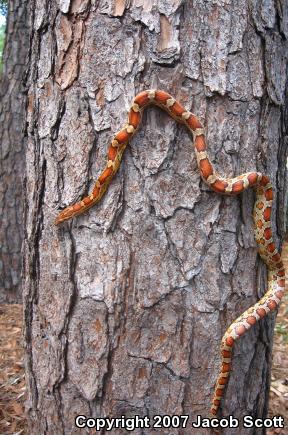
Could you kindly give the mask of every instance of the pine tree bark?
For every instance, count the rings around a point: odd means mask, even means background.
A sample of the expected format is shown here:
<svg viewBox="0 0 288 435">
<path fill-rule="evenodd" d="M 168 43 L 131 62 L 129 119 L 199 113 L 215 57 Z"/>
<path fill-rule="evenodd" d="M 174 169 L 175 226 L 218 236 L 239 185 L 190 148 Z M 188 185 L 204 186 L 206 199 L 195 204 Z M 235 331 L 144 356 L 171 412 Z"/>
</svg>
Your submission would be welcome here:
<svg viewBox="0 0 288 435">
<path fill-rule="evenodd" d="M 120 417 L 124 415 L 186 414 L 190 416 L 188 430 L 160 429 L 161 433 L 207 434 L 209 429 L 192 429 L 190 425 L 197 415 L 208 416 L 213 389 L 220 363 L 219 347 L 222 335 L 235 318 L 260 298 L 266 288 L 266 268 L 258 257 L 254 239 L 252 213 L 255 196 L 251 190 L 238 197 L 223 197 L 210 191 L 200 179 L 190 135 L 158 108 L 149 108 L 144 117 L 142 127 L 127 149 L 120 169 L 101 202 L 89 212 L 58 228 L 53 223 L 59 208 L 73 203 L 90 190 L 105 164 L 107 147 L 114 134 L 126 121 L 126 113 L 135 94 L 145 88 L 165 89 L 201 118 L 206 126 L 209 152 L 218 172 L 230 176 L 256 169 L 271 177 L 276 197 L 273 218 L 274 229 L 279 247 L 284 233 L 287 180 L 284 169 L 287 156 L 287 135 L 283 108 L 287 86 L 287 2 L 275 1 L 182 1 L 150 2 L 144 1 L 64 1 L 34 4 L 28 116 L 27 176 L 25 206 L 25 334 L 27 354 L 28 410 L 31 433 L 87 433 L 75 427 L 75 415 Z M 274 317 L 270 316 L 258 324 L 238 342 L 234 350 L 233 369 L 221 411 L 223 415 L 266 417 L 267 409 Z M 263 434 L 263 429 L 224 429 L 223 434 Z M 150 434 L 152 429 L 132 432 Z"/>
<path fill-rule="evenodd" d="M 3 72 L 0 79 L 0 184 L 0 295 L 0 302 L 18 302 L 22 301 L 21 290 L 21 274 L 22 254 L 21 249 L 23 238 L 23 184 L 22 179 L 25 166 L 24 155 L 25 148 L 24 129 L 26 98 L 25 88 L 23 77 L 26 67 L 26 61 L 29 45 L 28 1 L 10 0 L 8 6 L 8 12 L 5 45 L 3 55 Z"/>
</svg>

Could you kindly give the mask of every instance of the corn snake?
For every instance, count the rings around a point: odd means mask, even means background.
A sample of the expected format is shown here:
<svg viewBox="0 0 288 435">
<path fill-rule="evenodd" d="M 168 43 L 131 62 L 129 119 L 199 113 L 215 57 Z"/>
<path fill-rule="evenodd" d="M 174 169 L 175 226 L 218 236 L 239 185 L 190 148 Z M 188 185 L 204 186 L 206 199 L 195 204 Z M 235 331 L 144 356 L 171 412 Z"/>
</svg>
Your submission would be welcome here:
<svg viewBox="0 0 288 435">
<path fill-rule="evenodd" d="M 216 382 L 211 410 L 212 414 L 216 415 L 226 386 L 231 369 L 232 349 L 234 342 L 238 339 L 258 321 L 263 318 L 271 311 L 276 309 L 283 295 L 285 284 L 285 271 L 281 257 L 273 240 L 271 225 L 271 215 L 273 196 L 272 186 L 268 177 L 258 172 L 249 172 L 233 178 L 223 178 L 215 170 L 207 154 L 204 128 L 196 116 L 182 107 L 172 96 L 162 90 L 146 90 L 139 93 L 135 98 L 128 114 L 128 122 L 114 137 L 108 149 L 107 163 L 105 168 L 97 180 L 92 193 L 77 203 L 62 210 L 56 219 L 55 224 L 57 225 L 75 216 L 83 213 L 99 201 L 105 192 L 112 178 L 119 168 L 123 153 L 128 143 L 135 133 L 141 122 L 142 113 L 148 105 L 156 105 L 163 109 L 178 122 L 185 125 L 193 135 L 197 164 L 204 182 L 217 193 L 225 195 L 237 195 L 252 186 L 256 192 L 256 199 L 254 207 L 254 233 L 258 248 L 258 252 L 268 269 L 268 290 L 265 294 L 257 303 L 247 310 L 232 323 L 223 336 L 221 344 L 221 355 L 222 359 L 220 373 Z"/>
</svg>

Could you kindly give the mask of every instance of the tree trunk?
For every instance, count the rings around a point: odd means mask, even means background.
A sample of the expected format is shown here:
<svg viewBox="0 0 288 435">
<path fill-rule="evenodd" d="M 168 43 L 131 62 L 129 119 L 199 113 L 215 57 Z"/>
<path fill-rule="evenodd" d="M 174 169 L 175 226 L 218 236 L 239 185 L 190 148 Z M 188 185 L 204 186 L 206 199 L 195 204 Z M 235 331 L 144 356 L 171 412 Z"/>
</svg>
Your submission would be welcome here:
<svg viewBox="0 0 288 435">
<path fill-rule="evenodd" d="M 1 187 L 0 194 L 0 302 L 21 302 L 21 270 L 22 258 L 21 249 L 23 238 L 23 186 L 22 179 L 25 166 L 24 155 L 25 142 L 24 137 L 24 125 L 26 98 L 23 76 L 26 68 L 26 58 L 29 47 L 29 26 L 27 10 L 28 1 L 9 0 L 5 45 L 3 55 L 3 71 L 0 82 L 0 183 Z"/>
<path fill-rule="evenodd" d="M 221 337 L 234 319 L 258 300 L 267 288 L 266 268 L 258 257 L 254 239 L 252 213 L 255 194 L 250 190 L 238 197 L 224 197 L 209 190 L 200 179 L 191 139 L 186 129 L 157 108 L 149 108 L 145 113 L 141 129 L 126 150 L 121 167 L 102 201 L 89 212 L 58 228 L 53 225 L 59 209 L 73 203 L 89 191 L 105 164 L 108 143 L 126 121 L 126 113 L 136 93 L 147 88 L 164 89 L 201 118 L 206 126 L 209 153 L 219 173 L 232 176 L 256 169 L 271 177 L 276 197 L 272 224 L 280 246 L 284 230 L 285 174 L 284 170 L 287 152 L 284 136 L 283 104 L 285 97 L 288 23 L 285 13 L 287 2 L 169 1 L 161 3 L 144 1 L 64 1 L 34 2 L 28 117 L 25 256 L 25 329 L 30 433 L 87 433 L 75 427 L 75 417 L 79 414 L 93 417 L 150 416 L 161 414 L 190 416 L 187 430 L 158 428 L 161 433 L 207 434 L 210 429 L 191 429 L 191 423 L 197 415 L 208 416 L 215 381 L 219 370 Z M 232 373 L 221 409 L 222 415 L 265 417 L 267 410 L 274 317 L 270 315 L 249 331 L 235 346 Z M 261 434 L 263 429 L 224 429 L 223 434 Z M 150 428 L 132 433 L 155 433 Z M 112 433 L 125 433 L 119 428 Z"/>
</svg>

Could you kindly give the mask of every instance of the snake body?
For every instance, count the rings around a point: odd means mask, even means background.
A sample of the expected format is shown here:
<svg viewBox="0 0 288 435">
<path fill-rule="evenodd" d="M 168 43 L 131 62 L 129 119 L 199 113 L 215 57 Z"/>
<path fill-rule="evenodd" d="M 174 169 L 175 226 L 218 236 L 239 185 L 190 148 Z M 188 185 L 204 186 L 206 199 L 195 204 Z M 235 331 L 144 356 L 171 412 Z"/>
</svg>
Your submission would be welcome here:
<svg viewBox="0 0 288 435">
<path fill-rule="evenodd" d="M 231 368 L 232 348 L 235 342 L 259 320 L 263 318 L 271 311 L 276 309 L 283 295 L 285 284 L 285 272 L 281 256 L 277 249 L 273 238 L 271 224 L 271 215 L 273 196 L 272 186 L 268 177 L 258 172 L 249 172 L 233 178 L 223 178 L 215 170 L 208 156 L 204 129 L 199 119 L 185 108 L 169 94 L 160 90 L 146 90 L 139 93 L 135 98 L 128 114 L 128 121 L 120 131 L 116 133 L 109 147 L 106 167 L 98 178 L 91 194 L 75 204 L 64 209 L 57 217 L 55 223 L 57 225 L 75 216 L 83 213 L 99 201 L 105 192 L 112 178 L 119 168 L 123 153 L 127 145 L 139 127 L 144 109 L 149 105 L 156 105 L 163 109 L 178 122 L 185 125 L 193 135 L 195 151 L 199 170 L 202 178 L 207 185 L 217 193 L 225 195 L 238 195 L 248 188 L 253 187 L 256 193 L 256 199 L 254 207 L 254 232 L 259 254 L 268 268 L 268 290 L 265 294 L 257 303 L 247 310 L 232 323 L 223 336 L 221 344 L 221 355 L 222 359 L 220 373 L 216 382 L 211 410 L 212 414 L 216 415 L 226 386 Z"/>
</svg>

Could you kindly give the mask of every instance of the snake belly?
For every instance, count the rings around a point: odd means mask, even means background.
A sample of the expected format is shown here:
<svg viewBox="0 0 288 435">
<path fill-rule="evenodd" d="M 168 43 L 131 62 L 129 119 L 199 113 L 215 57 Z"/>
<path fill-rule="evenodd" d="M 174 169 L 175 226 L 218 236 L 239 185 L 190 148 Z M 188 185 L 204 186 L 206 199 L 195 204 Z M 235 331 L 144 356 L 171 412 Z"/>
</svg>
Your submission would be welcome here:
<svg viewBox="0 0 288 435">
<path fill-rule="evenodd" d="M 66 208 L 60 212 L 55 221 L 56 225 L 85 212 L 101 199 L 113 177 L 119 168 L 124 150 L 140 125 L 143 111 L 148 105 L 155 105 L 163 109 L 178 122 L 185 125 L 193 135 L 195 151 L 199 170 L 202 178 L 209 187 L 216 192 L 223 195 L 237 195 L 251 187 L 255 188 L 256 198 L 253 215 L 254 219 L 254 233 L 258 248 L 258 252 L 268 269 L 268 290 L 261 299 L 236 319 L 229 327 L 222 338 L 221 347 L 221 368 L 215 387 L 211 410 L 212 415 L 216 415 L 221 402 L 231 369 L 232 349 L 235 342 L 258 321 L 277 308 L 283 296 L 285 285 L 285 271 L 281 256 L 273 240 L 271 224 L 271 216 L 273 196 L 272 186 L 268 177 L 258 172 L 248 172 L 233 178 L 226 178 L 219 175 L 215 170 L 208 155 L 204 129 L 200 121 L 194 114 L 187 110 L 167 92 L 160 90 L 144 90 L 136 96 L 128 114 L 128 122 L 114 137 L 109 146 L 106 166 L 96 182 L 91 193 L 80 201 Z"/>
</svg>

